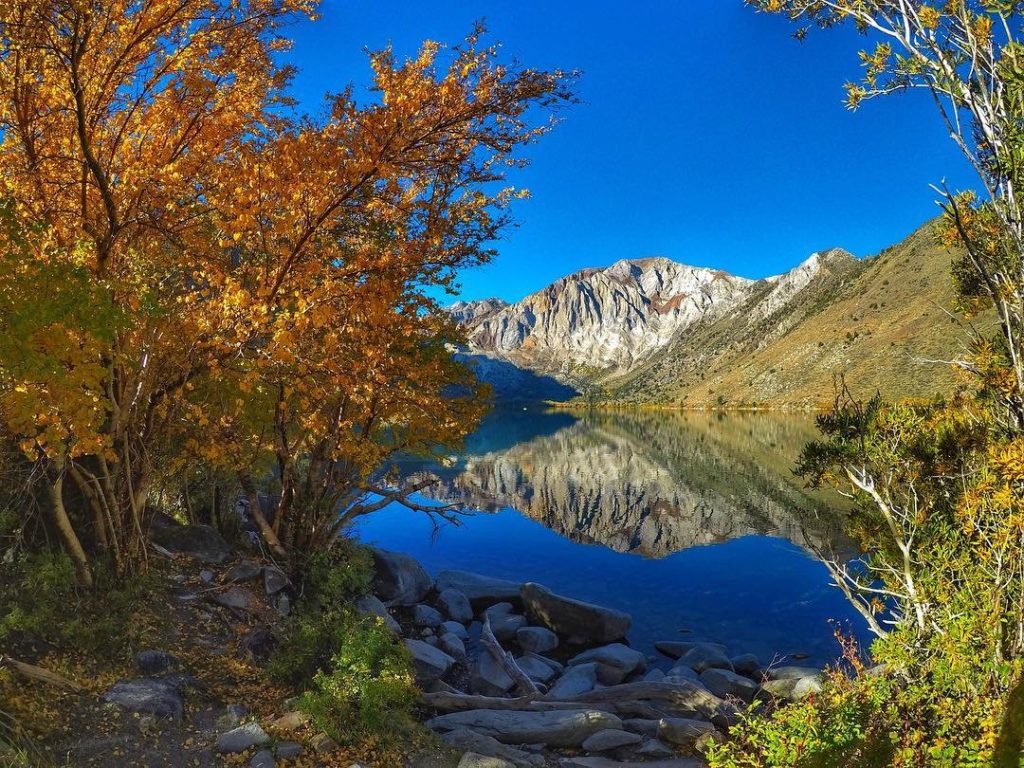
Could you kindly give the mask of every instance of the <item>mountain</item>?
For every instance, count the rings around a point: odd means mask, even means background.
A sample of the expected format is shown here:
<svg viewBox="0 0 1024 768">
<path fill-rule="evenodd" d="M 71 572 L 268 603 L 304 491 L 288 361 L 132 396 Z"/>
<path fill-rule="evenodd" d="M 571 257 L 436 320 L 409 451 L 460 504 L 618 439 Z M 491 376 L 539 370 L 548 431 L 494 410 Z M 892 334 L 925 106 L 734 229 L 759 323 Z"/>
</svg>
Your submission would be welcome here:
<svg viewBox="0 0 1024 768">
<path fill-rule="evenodd" d="M 473 307 L 454 307 L 468 331 L 470 350 L 545 374 L 553 375 L 570 384 L 626 373 L 666 344 L 682 328 L 700 320 L 717 316 L 742 301 L 752 282 L 720 271 L 685 266 L 664 258 L 649 258 L 631 261 L 623 260 L 603 269 L 585 269 L 568 276 L 514 304 L 481 312 Z"/>
<path fill-rule="evenodd" d="M 588 269 L 568 276 L 512 305 L 488 304 L 488 311 L 473 311 L 464 322 L 473 354 L 528 369 L 570 385 L 591 399 L 626 404 L 815 406 L 832 399 L 835 378 L 841 374 L 856 395 L 866 397 L 878 390 L 888 397 L 927 397 L 950 391 L 956 378 L 951 366 L 937 362 L 962 355 L 966 335 L 947 311 L 953 306 L 950 252 L 937 243 L 932 223 L 876 256 L 859 260 L 839 247 L 817 252 L 786 274 L 755 281 L 712 270 L 690 267 L 662 258 L 618 262 L 605 269 Z M 984 315 L 975 324 L 991 323 Z"/>
</svg>

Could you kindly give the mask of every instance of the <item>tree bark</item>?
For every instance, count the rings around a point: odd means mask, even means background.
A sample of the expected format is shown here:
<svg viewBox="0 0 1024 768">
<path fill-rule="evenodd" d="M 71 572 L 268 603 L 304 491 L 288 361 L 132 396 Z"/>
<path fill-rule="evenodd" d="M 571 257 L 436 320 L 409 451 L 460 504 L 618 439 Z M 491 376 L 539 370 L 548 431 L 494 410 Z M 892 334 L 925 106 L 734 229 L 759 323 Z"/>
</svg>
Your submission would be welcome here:
<svg viewBox="0 0 1024 768">
<path fill-rule="evenodd" d="M 91 589 L 93 585 L 93 577 L 86 553 L 66 511 L 63 500 L 63 469 L 60 468 L 54 480 L 46 486 L 48 500 L 53 520 L 66 552 L 71 559 L 74 566 L 77 580 L 80 585 Z"/>
</svg>

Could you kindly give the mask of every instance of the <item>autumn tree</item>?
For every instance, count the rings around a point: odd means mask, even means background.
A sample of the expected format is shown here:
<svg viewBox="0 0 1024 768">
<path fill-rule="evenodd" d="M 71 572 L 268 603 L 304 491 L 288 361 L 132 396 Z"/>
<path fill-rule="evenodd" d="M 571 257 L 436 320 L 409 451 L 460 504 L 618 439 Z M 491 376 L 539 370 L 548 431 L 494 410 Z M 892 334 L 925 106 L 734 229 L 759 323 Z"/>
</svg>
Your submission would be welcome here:
<svg viewBox="0 0 1024 768">
<path fill-rule="evenodd" d="M 71 0 L 15 0 L 0 7 L 0 198 L 4 203 L 0 292 L 0 423 L 8 443 L 22 453 L 33 492 L 87 585 L 93 556 L 110 556 L 123 573 L 144 560 L 148 509 L 154 489 L 197 458 L 258 478 L 266 468 L 278 472 L 284 507 L 265 531 L 275 548 L 322 539 L 325 516 L 376 487 L 375 464 L 389 450 L 455 441 L 472 421 L 474 389 L 442 352 L 452 333 L 431 297 L 451 285 L 455 270 L 487 260 L 515 193 L 502 183 L 506 168 L 521 162 L 514 152 L 549 128 L 543 114 L 568 97 L 565 75 L 504 66 L 476 34 L 451 52 L 429 42 L 415 59 L 399 62 L 389 50 L 373 55 L 374 91 L 365 105 L 349 89 L 329 98 L 320 117 L 297 116 L 287 94 L 291 70 L 280 63 L 285 22 L 316 9 L 308 0 L 194 0 L 88 3 Z M 460 398 L 445 397 L 456 383 L 464 384 Z"/>
</svg>

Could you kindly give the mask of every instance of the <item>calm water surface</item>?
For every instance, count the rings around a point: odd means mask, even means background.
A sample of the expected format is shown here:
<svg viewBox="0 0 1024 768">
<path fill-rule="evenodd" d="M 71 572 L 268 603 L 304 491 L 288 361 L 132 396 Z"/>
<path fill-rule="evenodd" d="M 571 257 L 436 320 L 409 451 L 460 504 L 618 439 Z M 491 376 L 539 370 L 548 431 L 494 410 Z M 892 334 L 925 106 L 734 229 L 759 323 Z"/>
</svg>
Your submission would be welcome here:
<svg viewBox="0 0 1024 768">
<path fill-rule="evenodd" d="M 458 526 L 435 526 L 424 514 L 391 507 L 363 520 L 357 532 L 363 540 L 416 556 L 432 572 L 454 567 L 516 580 L 541 582 L 558 592 L 629 611 L 634 620 L 629 642 L 648 652 L 659 639 L 684 639 L 688 631 L 726 643 L 734 653 L 754 652 L 765 661 L 780 653 L 807 653 L 813 663 L 824 664 L 837 657 L 836 626 L 870 642 L 864 623 L 833 585 L 816 551 L 852 552 L 843 534 L 839 499 L 808 491 L 790 471 L 802 445 L 815 434 L 810 417 L 757 414 L 649 413 L 574 413 L 508 409 L 495 411 L 467 442 L 465 451 L 448 469 L 433 468 L 443 479 L 430 495 L 440 501 L 457 502 L 475 512 Z"/>
</svg>

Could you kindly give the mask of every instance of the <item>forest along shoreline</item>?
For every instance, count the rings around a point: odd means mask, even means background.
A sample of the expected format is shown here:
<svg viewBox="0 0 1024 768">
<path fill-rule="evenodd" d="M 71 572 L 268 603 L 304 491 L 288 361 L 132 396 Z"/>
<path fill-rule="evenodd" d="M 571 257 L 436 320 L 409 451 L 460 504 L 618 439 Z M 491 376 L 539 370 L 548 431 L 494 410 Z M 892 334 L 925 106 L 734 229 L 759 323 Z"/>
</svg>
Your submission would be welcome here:
<svg viewBox="0 0 1024 768">
<path fill-rule="evenodd" d="M 694 636 L 657 642 L 658 656 L 648 656 L 625 642 L 632 618 L 622 611 L 560 595 L 535 582 L 523 584 L 460 570 L 445 570 L 433 577 L 410 555 L 343 542 L 347 561 L 366 560 L 372 569 L 367 581 L 351 580 L 343 609 L 408 651 L 403 657 L 418 688 L 413 717 L 441 738 L 439 742 L 404 734 L 398 759 L 393 752 L 370 751 L 369 765 L 447 766 L 501 768 L 509 766 L 557 766 L 595 768 L 638 763 L 677 768 L 701 767 L 703 754 L 755 699 L 771 706 L 799 700 L 821 689 L 822 670 L 777 663 L 767 666 L 750 654 L 732 655 L 726 646 Z M 311 582 L 299 590 L 280 567 L 243 546 L 233 546 L 211 527 L 162 521 L 152 532 L 152 544 L 181 615 L 167 647 L 155 643 L 134 653 L 135 669 L 94 692 L 107 709 L 122 713 L 119 762 L 105 762 L 108 744 L 50 742 L 85 765 L 135 764 L 126 756 L 159 748 L 182 755 L 181 765 L 220 765 L 219 760 L 242 758 L 258 768 L 316 757 L 318 765 L 342 764 L 365 747 L 354 736 L 354 719 L 342 722 L 319 709 L 315 695 L 301 694 L 309 679 L 292 686 L 261 685 L 260 675 L 290 662 L 311 596 L 323 591 Z M 230 658 L 248 663 L 233 682 L 222 677 Z M 401 730 L 397 706 L 383 711 L 389 727 Z M 350 691 L 352 705 L 366 720 L 366 704 Z M 337 566 L 332 581 L 345 580 L 344 566 Z M 387 675 L 375 668 L 377 683 Z M 340 655 L 355 653 L 343 644 Z"/>
</svg>

